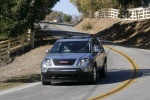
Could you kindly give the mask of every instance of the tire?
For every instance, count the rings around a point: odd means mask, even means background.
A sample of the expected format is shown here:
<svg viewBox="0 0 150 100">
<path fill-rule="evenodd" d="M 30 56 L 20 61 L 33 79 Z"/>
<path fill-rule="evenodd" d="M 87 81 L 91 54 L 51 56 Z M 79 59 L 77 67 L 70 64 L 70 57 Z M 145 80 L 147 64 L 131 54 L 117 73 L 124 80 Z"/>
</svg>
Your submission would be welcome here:
<svg viewBox="0 0 150 100">
<path fill-rule="evenodd" d="M 107 62 L 105 61 L 104 65 L 103 63 L 103 68 L 100 70 L 99 75 L 100 77 L 105 78 L 107 75 Z"/>
<path fill-rule="evenodd" d="M 52 82 L 48 82 L 44 81 L 44 79 L 42 75 L 41 76 L 41 81 L 43 85 L 50 85 L 51 83 Z"/>
<path fill-rule="evenodd" d="M 95 65 L 92 70 L 92 74 L 90 84 L 95 84 L 97 80 L 97 70 Z"/>
<path fill-rule="evenodd" d="M 42 84 L 45 85 L 50 85 L 50 82 L 43 82 L 42 80 Z"/>
</svg>

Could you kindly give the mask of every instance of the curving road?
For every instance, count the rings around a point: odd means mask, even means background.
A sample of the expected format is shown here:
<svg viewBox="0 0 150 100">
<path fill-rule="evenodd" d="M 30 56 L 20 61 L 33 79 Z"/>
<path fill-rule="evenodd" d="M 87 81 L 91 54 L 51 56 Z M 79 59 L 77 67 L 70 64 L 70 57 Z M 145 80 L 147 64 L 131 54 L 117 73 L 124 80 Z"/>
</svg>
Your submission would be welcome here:
<svg viewBox="0 0 150 100">
<path fill-rule="evenodd" d="M 144 50 L 130 47 L 120 46 L 117 45 L 107 41 L 103 41 L 103 44 L 106 45 L 105 48 L 107 54 L 108 60 L 108 75 L 106 79 L 99 78 L 96 84 L 94 85 L 88 85 L 85 83 L 56 83 L 51 85 L 45 86 L 43 86 L 40 82 L 38 83 L 33 83 L 25 85 L 21 87 L 16 87 L 18 88 L 2 91 L 0 91 L 0 100 L 53 100 L 88 100 L 86 99 L 95 100 L 102 100 L 100 99 L 107 100 L 150 100 L 150 94 L 149 96 L 150 88 L 150 51 L 148 50 Z M 50 24 L 47 30 L 50 34 L 55 35 L 65 35 L 70 33 L 70 32 L 78 34 L 81 34 L 70 26 L 64 25 Z"/>
</svg>

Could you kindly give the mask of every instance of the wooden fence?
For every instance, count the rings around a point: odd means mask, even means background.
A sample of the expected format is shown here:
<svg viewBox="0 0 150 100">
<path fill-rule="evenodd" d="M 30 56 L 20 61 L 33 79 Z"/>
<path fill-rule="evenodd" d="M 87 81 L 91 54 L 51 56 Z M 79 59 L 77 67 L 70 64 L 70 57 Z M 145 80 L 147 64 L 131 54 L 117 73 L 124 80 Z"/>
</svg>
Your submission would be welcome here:
<svg viewBox="0 0 150 100">
<path fill-rule="evenodd" d="M 4 65 L 11 61 L 11 56 L 10 58 L 11 53 L 12 53 L 20 49 L 23 51 L 25 48 L 26 47 L 30 45 L 30 47 L 31 45 L 33 49 L 34 45 L 34 34 L 35 36 L 34 31 L 32 34 L 30 33 L 20 36 L 16 38 L 4 41 L 1 41 L 0 44 L 0 66 Z"/>
<path fill-rule="evenodd" d="M 139 20 L 150 19 L 150 7 L 146 8 L 138 8 L 128 9 L 130 14 L 132 15 L 128 18 L 126 19 L 129 20 Z"/>
<path fill-rule="evenodd" d="M 150 19 L 150 7 L 145 8 L 141 7 L 137 8 L 129 9 L 128 10 L 130 14 L 130 17 L 126 18 L 122 18 L 122 20 L 141 20 Z M 98 18 L 109 18 L 121 19 L 119 18 L 118 18 L 119 12 L 119 10 L 117 9 L 110 8 L 106 10 L 100 10 L 95 12 L 94 16 Z"/>
</svg>

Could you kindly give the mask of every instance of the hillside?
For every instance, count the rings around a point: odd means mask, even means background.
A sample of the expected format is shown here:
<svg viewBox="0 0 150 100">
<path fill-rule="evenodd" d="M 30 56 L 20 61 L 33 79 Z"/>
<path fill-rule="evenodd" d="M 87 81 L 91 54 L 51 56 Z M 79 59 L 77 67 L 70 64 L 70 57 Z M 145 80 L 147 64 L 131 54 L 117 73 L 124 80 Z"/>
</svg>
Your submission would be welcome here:
<svg viewBox="0 0 150 100">
<path fill-rule="evenodd" d="M 141 48 L 150 49 L 150 20 L 138 21 L 121 21 L 113 19 L 106 18 L 96 19 L 91 19 L 85 18 L 87 19 L 84 19 L 77 25 L 74 27 L 77 29 L 87 33 L 94 34 L 98 35 L 101 39 L 112 41 L 116 43 L 122 44 L 124 45 L 133 46 Z M 89 23 L 92 25 L 92 29 L 91 29 L 87 31 L 83 31 L 82 28 L 82 26 L 88 23 Z"/>
</svg>

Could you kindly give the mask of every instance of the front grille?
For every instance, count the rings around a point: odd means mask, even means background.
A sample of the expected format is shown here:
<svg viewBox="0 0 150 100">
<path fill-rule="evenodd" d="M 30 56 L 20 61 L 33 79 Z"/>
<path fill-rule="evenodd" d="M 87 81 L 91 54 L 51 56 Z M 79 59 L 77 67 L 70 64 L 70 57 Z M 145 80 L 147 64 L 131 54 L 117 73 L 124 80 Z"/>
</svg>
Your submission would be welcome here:
<svg viewBox="0 0 150 100">
<path fill-rule="evenodd" d="M 51 72 L 64 72 L 62 71 L 66 72 L 64 71 L 71 72 L 82 72 L 82 69 L 78 68 L 49 68 L 48 71 Z"/>
<path fill-rule="evenodd" d="M 55 59 L 53 60 L 54 64 L 55 65 L 73 65 L 75 63 L 76 59 Z"/>
<path fill-rule="evenodd" d="M 79 76 L 79 74 L 47 74 L 49 75 L 45 75 L 45 78 L 60 79 L 64 79 L 71 78 L 73 79 L 74 78 L 78 78 Z"/>
<path fill-rule="evenodd" d="M 80 75 L 74 74 L 75 75 L 69 74 L 57 74 L 59 75 L 54 75 L 56 79 L 57 78 L 76 78 Z"/>
</svg>

